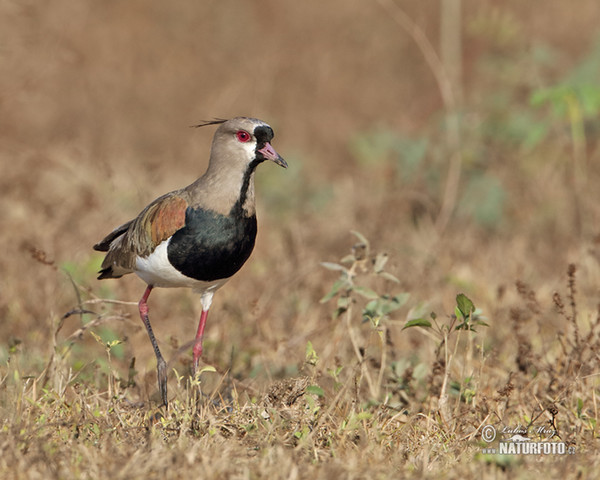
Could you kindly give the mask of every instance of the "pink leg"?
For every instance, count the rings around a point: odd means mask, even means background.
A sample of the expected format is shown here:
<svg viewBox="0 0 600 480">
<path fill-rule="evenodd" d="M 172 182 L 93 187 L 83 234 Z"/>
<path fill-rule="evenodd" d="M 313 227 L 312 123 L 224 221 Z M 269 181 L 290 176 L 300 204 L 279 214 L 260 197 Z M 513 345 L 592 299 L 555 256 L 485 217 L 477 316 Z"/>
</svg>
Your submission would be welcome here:
<svg viewBox="0 0 600 480">
<path fill-rule="evenodd" d="M 194 345 L 193 350 L 193 373 L 195 374 L 198 368 L 199 360 L 202 354 L 203 350 L 203 346 L 202 344 L 204 331 L 208 314 L 208 309 L 204 310 L 203 308 L 201 314 Z"/>
<path fill-rule="evenodd" d="M 164 405 L 168 407 L 167 394 L 167 365 L 160 351 L 155 337 L 151 327 L 148 314 L 149 310 L 147 303 L 148 298 L 151 293 L 153 286 L 149 284 L 138 304 L 140 316 L 146 328 L 157 359 L 157 368 L 158 382 L 161 399 Z"/>
</svg>

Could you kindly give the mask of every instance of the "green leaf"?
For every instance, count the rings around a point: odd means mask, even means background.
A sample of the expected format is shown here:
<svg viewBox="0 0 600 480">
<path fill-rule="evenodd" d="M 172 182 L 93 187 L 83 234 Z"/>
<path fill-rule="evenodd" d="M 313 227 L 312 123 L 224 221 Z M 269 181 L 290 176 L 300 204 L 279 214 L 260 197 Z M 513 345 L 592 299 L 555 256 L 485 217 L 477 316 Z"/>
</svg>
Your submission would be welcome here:
<svg viewBox="0 0 600 480">
<path fill-rule="evenodd" d="M 466 319 L 470 317 L 471 314 L 475 311 L 475 307 L 472 301 L 465 295 L 461 293 L 457 295 L 456 299 L 458 311 L 462 317 Z"/>
<path fill-rule="evenodd" d="M 391 303 L 394 307 L 393 310 L 400 308 L 405 305 L 410 297 L 410 293 L 400 293 L 402 294 L 395 295 L 392 299 Z"/>
<path fill-rule="evenodd" d="M 356 257 L 352 254 L 347 254 L 349 255 L 344 256 L 340 261 L 345 264 L 351 264 L 355 262 L 356 261 Z"/>
<path fill-rule="evenodd" d="M 317 385 L 311 385 L 307 387 L 306 388 L 306 393 L 308 393 L 316 395 L 320 397 L 324 397 L 324 392 L 322 388 Z"/>
<path fill-rule="evenodd" d="M 429 328 L 431 327 L 431 323 L 429 320 L 420 318 L 418 319 L 409 320 L 402 329 L 402 330 L 413 327 L 424 327 Z"/>
<path fill-rule="evenodd" d="M 361 286 L 353 286 L 353 291 L 364 297 L 368 299 L 378 299 L 379 295 L 373 290 L 367 287 Z"/>
<path fill-rule="evenodd" d="M 387 262 L 389 258 L 387 254 L 385 253 L 378 253 L 375 259 L 374 266 L 373 268 L 374 272 L 379 274 L 383 272 L 384 267 Z"/>
<path fill-rule="evenodd" d="M 347 272 L 347 269 L 343 266 L 336 263 L 330 262 L 321 262 L 320 265 L 329 270 L 336 271 L 340 271 Z"/>
<path fill-rule="evenodd" d="M 386 316 L 390 313 L 400 308 L 405 304 L 409 297 L 409 294 L 404 293 L 395 296 L 391 298 L 387 295 L 385 295 L 369 301 L 363 310 L 363 317 L 364 321 L 377 319 L 381 317 Z"/>
<path fill-rule="evenodd" d="M 325 303 L 335 297 L 344 286 L 348 285 L 347 279 L 338 279 L 332 286 L 331 290 L 320 300 L 320 303 Z"/>
<path fill-rule="evenodd" d="M 377 272 L 379 276 L 388 280 L 392 281 L 396 283 L 400 283 L 399 279 L 393 275 L 387 272 Z"/>
<path fill-rule="evenodd" d="M 379 314 L 379 306 L 380 304 L 379 299 L 375 299 L 377 300 L 372 300 L 368 302 L 363 310 L 363 316 L 371 318 Z"/>
</svg>

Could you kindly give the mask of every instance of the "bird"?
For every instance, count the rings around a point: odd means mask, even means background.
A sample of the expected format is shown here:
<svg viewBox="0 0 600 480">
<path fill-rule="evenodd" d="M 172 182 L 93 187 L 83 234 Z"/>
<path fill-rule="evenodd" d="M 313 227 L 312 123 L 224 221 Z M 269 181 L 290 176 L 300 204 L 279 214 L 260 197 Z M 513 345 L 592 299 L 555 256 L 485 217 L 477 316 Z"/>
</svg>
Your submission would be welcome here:
<svg viewBox="0 0 600 480">
<path fill-rule="evenodd" d="M 267 160 L 287 169 L 287 163 L 275 150 L 271 144 L 274 134 L 273 129 L 262 120 L 248 117 L 236 117 L 228 120 L 220 119 L 204 122 L 193 127 L 217 126 L 212 142 L 208 167 L 204 174 L 188 186 L 161 196 L 145 207 L 137 217 L 116 228 L 93 247 L 95 251 L 106 252 L 97 279 L 113 279 L 133 272 L 145 282 L 147 286 L 138 304 L 139 314 L 146 329 L 156 357 L 158 384 L 162 405 L 168 408 L 167 383 L 167 365 L 161 353 L 149 319 L 148 297 L 154 288 L 186 287 L 199 294 L 202 308 L 194 342 L 192 373 L 196 373 L 203 350 L 203 337 L 209 309 L 215 292 L 225 284 L 242 266 L 252 253 L 257 233 L 254 178 L 256 167 Z"/>
</svg>

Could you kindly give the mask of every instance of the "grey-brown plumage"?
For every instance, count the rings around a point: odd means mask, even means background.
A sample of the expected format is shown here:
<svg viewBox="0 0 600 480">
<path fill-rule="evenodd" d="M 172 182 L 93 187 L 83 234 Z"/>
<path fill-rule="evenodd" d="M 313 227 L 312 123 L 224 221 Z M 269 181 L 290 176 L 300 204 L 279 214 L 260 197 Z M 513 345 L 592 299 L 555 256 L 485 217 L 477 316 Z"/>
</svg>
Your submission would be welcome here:
<svg viewBox="0 0 600 480">
<path fill-rule="evenodd" d="M 243 264 L 251 254 L 257 229 L 255 210 L 254 175 L 256 166 L 266 160 L 270 160 L 284 167 L 288 166 L 270 144 L 274 134 L 271 127 L 260 120 L 246 117 L 238 117 L 230 120 L 210 122 L 203 125 L 220 124 L 213 138 L 209 165 L 205 174 L 187 187 L 163 195 L 150 204 L 134 219 L 118 227 L 95 246 L 95 250 L 107 252 L 98 279 L 117 278 L 129 273 L 135 273 L 149 285 L 139 304 L 141 318 L 146 326 L 157 357 L 159 386 L 163 403 L 167 405 L 166 367 L 150 326 L 146 301 L 153 287 L 189 287 L 200 293 L 203 308 L 194 348 L 194 370 L 197 366 L 202 350 L 202 339 L 204 326 L 213 295 Z"/>
</svg>

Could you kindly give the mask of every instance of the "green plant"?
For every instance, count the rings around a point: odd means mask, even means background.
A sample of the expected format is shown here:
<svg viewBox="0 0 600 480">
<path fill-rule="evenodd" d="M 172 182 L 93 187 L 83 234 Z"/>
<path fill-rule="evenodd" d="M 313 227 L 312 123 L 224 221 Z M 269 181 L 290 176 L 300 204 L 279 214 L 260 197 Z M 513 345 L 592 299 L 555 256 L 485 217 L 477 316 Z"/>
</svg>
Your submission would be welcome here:
<svg viewBox="0 0 600 480">
<path fill-rule="evenodd" d="M 408 320 L 402 329 L 417 327 L 433 332 L 433 336 L 438 342 L 435 353 L 437 360 L 433 365 L 430 381 L 430 393 L 438 393 L 440 413 L 445 421 L 450 417 L 448 402 L 448 385 L 456 397 L 466 402 L 472 401 L 476 394 L 475 388 L 471 383 L 470 375 L 462 382 L 451 379 L 451 366 L 458 350 L 461 331 L 470 333 L 467 338 L 468 346 L 464 351 L 467 356 L 472 350 L 473 335 L 476 326 L 488 326 L 482 313 L 466 295 L 461 293 L 456 296 L 456 305 L 453 314 L 449 316 L 446 323 L 439 322 L 437 314 L 432 312 L 429 318 L 419 318 Z M 449 342 L 454 338 L 453 348 L 449 349 Z M 441 376 L 440 383 L 435 379 Z"/>
<path fill-rule="evenodd" d="M 456 304 L 454 314 L 449 317 L 449 323 L 445 324 L 439 324 L 437 315 L 433 311 L 430 315 L 431 320 L 424 318 L 419 318 L 408 320 L 402 329 L 414 327 L 431 328 L 443 342 L 453 331 L 460 330 L 466 330 L 475 331 L 475 326 L 490 326 L 484 321 L 485 317 L 482 314 L 481 310 L 475 308 L 475 304 L 465 295 L 461 293 L 456 296 Z"/>
<path fill-rule="evenodd" d="M 371 397 L 375 399 L 379 397 L 385 369 L 387 364 L 386 333 L 387 327 L 384 322 L 395 311 L 405 305 L 410 295 L 406 293 L 391 295 L 387 293 L 380 294 L 366 284 L 368 279 L 379 278 L 394 283 L 399 283 L 397 278 L 384 270 L 389 257 L 385 253 L 371 254 L 370 243 L 360 232 L 352 231 L 359 241 L 352 248 L 352 253 L 342 258 L 340 263 L 323 262 L 322 266 L 330 270 L 339 272 L 339 276 L 329 291 L 320 301 L 324 303 L 337 298 L 335 311 L 333 313 L 334 318 L 342 317 L 348 332 L 354 353 L 361 367 L 362 374 L 367 382 Z M 373 331 L 378 335 L 381 355 L 379 372 L 375 380 L 371 374 L 365 362 L 365 354 L 356 330 L 355 305 L 359 305 L 361 321 L 370 321 Z"/>
</svg>

